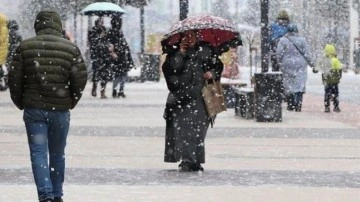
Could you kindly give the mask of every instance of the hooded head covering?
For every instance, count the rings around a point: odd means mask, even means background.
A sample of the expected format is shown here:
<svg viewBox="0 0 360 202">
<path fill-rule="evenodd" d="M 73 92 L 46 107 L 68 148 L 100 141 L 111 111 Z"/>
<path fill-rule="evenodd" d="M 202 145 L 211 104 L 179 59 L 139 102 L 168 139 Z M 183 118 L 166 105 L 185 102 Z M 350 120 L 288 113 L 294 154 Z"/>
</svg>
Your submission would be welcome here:
<svg viewBox="0 0 360 202">
<path fill-rule="evenodd" d="M 44 34 L 50 34 L 55 35 L 62 36 L 62 24 L 60 15 L 55 11 L 53 10 L 41 10 L 36 17 L 36 19 L 34 25 L 35 30 L 37 35 Z"/>
<path fill-rule="evenodd" d="M 119 31 L 122 27 L 122 20 L 121 16 L 112 16 L 111 23 L 112 28 L 115 29 L 119 29 Z"/>
<path fill-rule="evenodd" d="M 8 23 L 8 29 L 11 30 L 19 30 L 19 26 L 16 20 L 9 20 Z"/>
<path fill-rule="evenodd" d="M 326 44 L 324 49 L 326 57 L 327 56 L 336 56 L 336 49 L 333 45 L 329 44 Z"/>
<path fill-rule="evenodd" d="M 280 20 L 285 20 L 289 21 L 290 20 L 288 12 L 285 10 L 281 10 L 278 14 L 277 19 Z"/>
<path fill-rule="evenodd" d="M 103 19 L 104 18 L 100 17 L 96 19 L 95 22 L 95 26 L 104 26 L 101 24 L 98 23 L 103 23 Z"/>
</svg>

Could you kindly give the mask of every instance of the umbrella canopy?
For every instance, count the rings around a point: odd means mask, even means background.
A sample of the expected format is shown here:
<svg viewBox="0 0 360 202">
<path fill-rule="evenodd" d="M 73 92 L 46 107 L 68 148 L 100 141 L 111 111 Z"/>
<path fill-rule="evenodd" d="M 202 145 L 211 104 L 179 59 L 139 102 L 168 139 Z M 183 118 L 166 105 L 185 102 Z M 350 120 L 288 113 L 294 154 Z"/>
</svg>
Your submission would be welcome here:
<svg viewBox="0 0 360 202">
<path fill-rule="evenodd" d="M 228 48 L 236 47 L 243 44 L 242 43 L 239 32 L 236 29 L 234 24 L 228 20 L 223 18 L 209 15 L 204 15 L 200 16 L 196 16 L 187 18 L 184 20 L 177 23 L 172 27 L 170 32 L 163 37 L 161 43 L 163 47 L 164 52 L 166 52 L 170 49 L 173 49 L 174 45 L 178 44 L 181 38 L 181 34 L 185 31 L 191 30 L 195 30 L 199 33 L 200 41 L 208 42 L 221 53 L 222 53 L 230 49 Z"/>
<path fill-rule="evenodd" d="M 124 9 L 117 5 L 113 3 L 107 2 L 97 2 L 95 3 L 90 4 L 83 9 L 80 13 L 86 15 L 103 15 L 118 14 L 122 14 L 127 12 Z"/>
</svg>

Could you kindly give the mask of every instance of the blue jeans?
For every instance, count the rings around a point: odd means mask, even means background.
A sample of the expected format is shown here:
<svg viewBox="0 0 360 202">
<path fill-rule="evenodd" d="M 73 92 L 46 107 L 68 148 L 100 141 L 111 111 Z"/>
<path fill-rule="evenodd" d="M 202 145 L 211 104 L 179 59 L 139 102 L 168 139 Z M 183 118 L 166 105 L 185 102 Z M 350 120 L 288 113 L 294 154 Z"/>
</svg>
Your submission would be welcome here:
<svg viewBox="0 0 360 202">
<path fill-rule="evenodd" d="M 61 111 L 54 111 L 31 108 L 25 108 L 23 118 L 26 128 L 31 158 L 32 169 L 37 189 L 39 200 L 50 199 L 63 196 L 63 188 L 65 165 L 65 154 L 64 152 L 66 144 L 67 135 L 69 130 L 70 116 L 69 110 Z M 48 152 L 49 154 L 49 162 L 48 159 Z"/>
<path fill-rule="evenodd" d="M 124 93 L 124 88 L 127 77 L 127 73 L 123 73 L 115 77 L 115 78 L 113 82 L 113 90 L 117 90 L 118 89 L 118 91 L 116 92 Z M 119 86 L 119 90 L 118 87 L 118 85 Z"/>
</svg>

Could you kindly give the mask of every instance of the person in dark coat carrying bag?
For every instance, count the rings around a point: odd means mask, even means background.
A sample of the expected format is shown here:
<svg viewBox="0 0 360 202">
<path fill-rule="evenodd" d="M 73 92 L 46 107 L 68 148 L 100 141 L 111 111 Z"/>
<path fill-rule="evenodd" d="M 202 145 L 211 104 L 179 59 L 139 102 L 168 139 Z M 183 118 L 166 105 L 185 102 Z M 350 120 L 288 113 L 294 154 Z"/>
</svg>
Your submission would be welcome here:
<svg viewBox="0 0 360 202">
<path fill-rule="evenodd" d="M 180 171 L 203 171 L 201 164 L 205 163 L 205 138 L 211 119 L 208 115 L 201 91 L 205 84 L 205 80 L 212 80 L 219 81 L 223 65 L 219 64 L 214 56 L 214 52 L 209 44 L 201 43 L 198 39 L 199 37 L 195 31 L 185 31 L 182 35 L 182 39 L 177 49 L 169 52 L 163 65 L 162 68 L 169 91 L 164 116 L 166 123 L 165 152 L 164 162 L 176 162 L 181 161 L 179 168 Z"/>
<path fill-rule="evenodd" d="M 20 110 L 24 110 L 23 119 L 25 124 L 30 152 L 31 164 L 39 201 L 46 202 L 61 202 L 63 194 L 63 187 L 65 167 L 65 149 L 70 122 L 70 109 L 74 109 L 82 96 L 87 80 L 87 71 L 81 53 L 77 45 L 62 37 L 62 22 L 59 14 L 51 10 L 44 10 L 38 13 L 34 25 L 36 33 L 35 37 L 23 41 L 16 50 L 12 64 L 9 73 L 9 87 L 12 101 Z"/>
</svg>

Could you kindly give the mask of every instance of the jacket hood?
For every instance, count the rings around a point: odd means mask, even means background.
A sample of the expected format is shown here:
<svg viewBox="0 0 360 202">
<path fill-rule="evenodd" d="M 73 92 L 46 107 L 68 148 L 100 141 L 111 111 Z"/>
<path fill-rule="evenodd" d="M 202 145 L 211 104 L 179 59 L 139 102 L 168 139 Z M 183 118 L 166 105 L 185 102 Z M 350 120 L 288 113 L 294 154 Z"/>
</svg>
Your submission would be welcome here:
<svg viewBox="0 0 360 202">
<path fill-rule="evenodd" d="M 62 36 L 62 24 L 60 15 L 55 11 L 51 10 L 42 10 L 44 11 L 40 11 L 36 17 L 35 24 L 34 22 L 34 27 L 37 35 L 46 34 Z"/>
<path fill-rule="evenodd" d="M 0 26 L 4 26 L 7 27 L 7 17 L 5 15 L 1 14 L 0 15 Z"/>
<path fill-rule="evenodd" d="M 19 26 L 17 22 L 15 21 L 17 20 L 9 20 L 8 23 L 8 29 L 15 30 L 19 30 Z"/>
<path fill-rule="evenodd" d="M 328 56 L 335 56 L 336 54 L 336 48 L 332 45 L 330 44 L 326 44 L 324 51 L 325 51 L 325 55 Z"/>
</svg>

